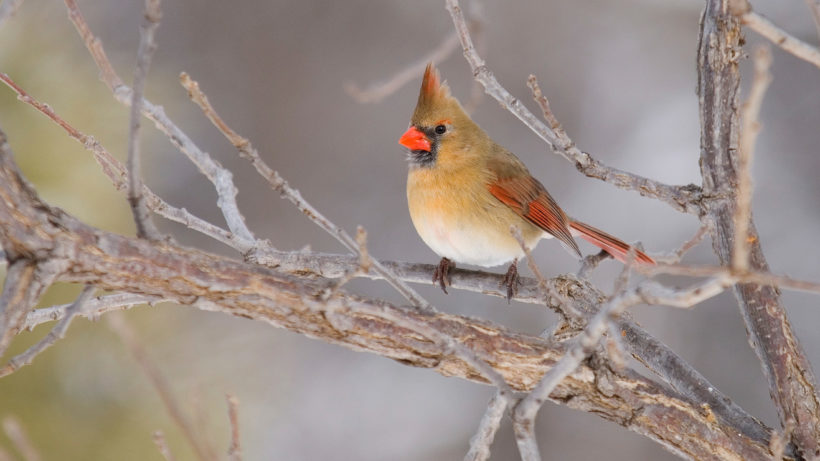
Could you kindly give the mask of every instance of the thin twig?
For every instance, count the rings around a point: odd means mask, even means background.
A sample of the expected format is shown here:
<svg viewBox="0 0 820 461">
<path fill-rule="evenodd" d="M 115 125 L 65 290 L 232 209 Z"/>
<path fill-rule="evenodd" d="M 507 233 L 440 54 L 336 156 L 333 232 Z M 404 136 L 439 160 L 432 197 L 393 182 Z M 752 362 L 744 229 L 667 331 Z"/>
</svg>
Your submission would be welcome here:
<svg viewBox="0 0 820 461">
<path fill-rule="evenodd" d="M 125 167 L 94 138 L 78 130 L 55 112 L 50 106 L 39 101 L 29 94 L 6 74 L 0 72 L 0 80 L 17 94 L 19 100 L 31 106 L 47 117 L 66 131 L 70 137 L 82 144 L 84 148 L 93 154 L 95 160 L 100 166 L 103 172 L 112 182 L 118 191 L 128 191 L 128 175 Z M 254 247 L 254 242 L 223 229 L 200 218 L 183 209 L 170 205 L 143 184 L 143 193 L 149 208 L 158 214 L 172 221 L 180 223 L 194 230 L 212 238 L 243 253 Z"/>
<path fill-rule="evenodd" d="M 685 254 L 700 243 L 709 232 L 710 230 L 710 224 L 707 222 L 701 224 L 695 234 L 678 248 L 670 253 L 661 255 L 652 255 L 656 262 L 671 264 L 679 263 Z"/>
<path fill-rule="evenodd" d="M 227 453 L 229 461 L 242 461 L 242 452 L 240 442 L 240 432 L 238 418 L 239 399 L 233 394 L 229 393 L 225 395 L 228 406 L 228 415 L 231 431 L 231 438 L 229 448 Z"/>
<path fill-rule="evenodd" d="M 173 145 L 183 152 L 212 183 L 219 197 L 217 203 L 231 232 L 247 242 L 256 242 L 255 237 L 248 227 L 238 207 L 236 200 L 237 190 L 233 182 L 231 173 L 198 147 L 189 137 L 170 120 L 161 106 L 157 106 L 143 97 L 143 115 L 153 121 L 155 126 L 166 135 Z M 131 105 L 132 90 L 125 85 L 116 73 L 104 52 L 100 41 L 92 33 L 74 0 L 64 0 L 71 20 L 87 47 L 101 73 L 101 78 L 111 91 L 118 102 L 127 105 Z"/>
<path fill-rule="evenodd" d="M 0 27 L 2 27 L 5 21 L 9 20 L 16 14 L 23 2 L 23 0 L 3 0 L 0 4 Z"/>
<path fill-rule="evenodd" d="M 196 454 L 197 458 L 203 461 L 216 461 L 218 457 L 211 446 L 197 434 L 188 418 L 185 414 L 172 390 L 170 383 L 159 368 L 149 357 L 144 347 L 140 342 L 135 333 L 125 322 L 123 318 L 117 315 L 106 316 L 108 326 L 115 332 L 149 379 L 163 403 L 172 420 L 178 426 Z"/>
<path fill-rule="evenodd" d="M 87 301 L 86 308 L 76 314 L 94 320 L 103 314 L 118 310 L 125 310 L 137 305 L 146 304 L 153 305 L 167 301 L 159 297 L 148 295 L 128 293 L 119 293 L 93 298 Z M 71 303 L 36 309 L 28 313 L 21 329 L 31 330 L 41 324 L 51 321 L 58 321 L 64 319 L 68 314 L 69 310 L 74 303 Z"/>
<path fill-rule="evenodd" d="M 457 49 L 459 42 L 457 34 L 453 32 L 429 53 L 386 80 L 369 84 L 363 89 L 353 82 L 346 83 L 343 87 L 346 93 L 354 99 L 357 103 L 364 104 L 377 103 L 394 93 L 411 81 L 417 78 L 424 70 L 426 65 L 431 62 L 443 62 Z"/>
<path fill-rule="evenodd" d="M 573 163 L 584 175 L 602 180 L 623 189 L 637 191 L 640 195 L 655 198 L 668 204 L 678 211 L 697 214 L 699 209 L 691 199 L 700 193 L 696 186 L 672 186 L 605 165 L 575 147 L 562 141 L 551 128 L 545 125 L 499 83 L 476 51 L 462 11 L 457 0 L 446 0 L 446 5 L 459 36 L 465 57 L 473 72 L 474 78 L 483 85 L 486 93 L 493 97 L 549 145 L 553 151 Z"/>
<path fill-rule="evenodd" d="M 152 439 L 161 454 L 166 461 L 175 461 L 175 460 L 162 431 L 157 430 L 152 434 Z"/>
<path fill-rule="evenodd" d="M 18 419 L 13 416 L 6 416 L 3 420 L 3 429 L 7 437 L 24 461 L 39 461 L 42 459 L 38 452 L 27 436 Z"/>
<path fill-rule="evenodd" d="M 475 435 L 470 439 L 470 448 L 463 461 L 485 461 L 489 459 L 491 453 L 490 448 L 493 442 L 495 435 L 500 427 L 501 421 L 511 400 L 511 396 L 506 395 L 499 391 L 497 391 L 488 403 L 486 411 L 480 421 L 478 429 Z"/>
<path fill-rule="evenodd" d="M 811 11 L 815 23 L 816 29 L 817 27 L 818 38 L 820 38 L 820 0 L 805 0 L 807 5 Z"/>
<path fill-rule="evenodd" d="M 765 93 L 772 79 L 769 69 L 772 59 L 768 47 L 760 46 L 755 51 L 753 55 L 754 68 L 755 72 L 749 97 L 740 109 L 741 125 L 738 149 L 737 185 L 735 209 L 734 214 L 734 238 L 732 256 L 732 267 L 734 271 L 742 273 L 749 270 L 749 258 L 750 246 L 749 225 L 751 220 L 752 190 L 751 167 L 756 139 L 760 130 L 759 115 Z"/>
<path fill-rule="evenodd" d="M 820 68 L 820 50 L 797 38 L 791 35 L 773 23 L 768 19 L 752 10 L 751 5 L 745 0 L 736 0 L 732 2 L 733 13 L 739 15 L 742 24 L 748 27 L 767 39 L 777 46 L 795 56 Z M 814 14 L 819 14 L 814 8 L 813 10 Z"/>
<path fill-rule="evenodd" d="M 152 56 L 157 47 L 154 36 L 161 17 L 160 6 L 160 0 L 146 0 L 143 20 L 140 29 L 140 39 L 137 56 L 137 63 L 135 67 L 131 100 L 128 146 L 127 168 L 129 178 L 128 199 L 134 219 L 138 236 L 152 240 L 160 240 L 162 236 L 154 224 L 145 202 L 143 191 L 141 174 L 140 143 L 141 114 L 145 84 Z"/>
<path fill-rule="evenodd" d="M 304 214 L 316 224 L 335 238 L 351 252 L 358 255 L 359 245 L 345 230 L 339 227 L 323 215 L 302 197 L 299 191 L 291 187 L 286 180 L 266 164 L 250 141 L 237 133 L 229 127 L 217 113 L 199 87 L 198 83 L 190 78 L 187 73 L 181 73 L 180 78 L 181 84 L 186 88 L 192 101 L 199 106 L 205 115 L 217 128 L 238 150 L 241 156 L 250 161 L 257 171 L 269 184 L 276 191 L 292 203 Z M 434 309 L 427 301 L 413 289 L 377 260 L 372 258 L 373 270 L 383 276 L 385 280 L 416 307 L 425 310 Z M 254 258 L 254 254 L 249 254 L 250 259 Z"/>
<path fill-rule="evenodd" d="M 67 308 L 64 316 L 56 326 L 49 332 L 47 336 L 31 347 L 24 352 L 10 359 L 8 363 L 0 370 L 0 378 L 15 372 L 22 367 L 31 364 L 35 357 L 58 341 L 64 337 L 73 318 L 83 313 L 87 303 L 95 291 L 95 287 L 87 284 L 76 300 Z"/>
</svg>

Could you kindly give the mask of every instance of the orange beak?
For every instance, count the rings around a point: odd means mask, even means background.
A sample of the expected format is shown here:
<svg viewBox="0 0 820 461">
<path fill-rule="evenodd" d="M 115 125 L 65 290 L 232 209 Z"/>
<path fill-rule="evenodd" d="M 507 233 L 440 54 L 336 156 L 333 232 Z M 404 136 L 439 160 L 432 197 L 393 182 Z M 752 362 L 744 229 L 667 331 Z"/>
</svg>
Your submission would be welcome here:
<svg viewBox="0 0 820 461">
<path fill-rule="evenodd" d="M 426 151 L 430 152 L 431 146 L 430 141 L 426 135 L 414 126 L 411 126 L 401 137 L 398 142 L 401 145 L 411 150 Z"/>
</svg>

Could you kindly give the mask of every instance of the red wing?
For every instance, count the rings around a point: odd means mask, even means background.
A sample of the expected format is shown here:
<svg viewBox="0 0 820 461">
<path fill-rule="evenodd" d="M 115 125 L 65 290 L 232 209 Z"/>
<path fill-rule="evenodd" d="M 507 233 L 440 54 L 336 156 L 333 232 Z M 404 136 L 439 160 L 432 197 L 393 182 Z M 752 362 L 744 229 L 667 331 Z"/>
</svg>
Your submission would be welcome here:
<svg viewBox="0 0 820 461">
<path fill-rule="evenodd" d="M 565 214 L 545 189 L 542 184 L 530 176 L 500 179 L 488 185 L 490 193 L 521 216 L 558 239 L 573 253 L 580 257 L 581 253 L 576 243 L 570 233 L 569 220 Z"/>
</svg>

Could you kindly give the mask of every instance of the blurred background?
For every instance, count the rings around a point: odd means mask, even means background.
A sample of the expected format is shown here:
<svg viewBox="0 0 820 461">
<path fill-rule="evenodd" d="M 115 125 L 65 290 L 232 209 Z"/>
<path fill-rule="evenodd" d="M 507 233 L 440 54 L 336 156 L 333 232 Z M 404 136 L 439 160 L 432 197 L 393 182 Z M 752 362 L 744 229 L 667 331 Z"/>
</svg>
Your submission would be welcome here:
<svg viewBox="0 0 820 461">
<path fill-rule="evenodd" d="M 279 248 L 343 252 L 341 246 L 274 193 L 200 113 L 177 82 L 182 70 L 197 80 L 228 124 L 252 141 L 266 160 L 317 208 L 351 233 L 358 224 L 369 230 L 369 249 L 379 258 L 435 263 L 438 257 L 417 237 L 406 210 L 404 155 L 397 143 L 414 107 L 421 75 L 379 103 L 361 104 L 343 90 L 347 83 L 365 87 L 385 80 L 438 47 L 453 29 L 442 1 L 318 1 L 288 0 L 235 2 L 178 0 L 165 2 L 146 93 L 205 150 L 234 173 L 241 209 L 255 233 Z M 492 392 L 489 387 L 409 367 L 371 354 L 355 352 L 247 320 L 175 306 L 137 307 L 123 314 L 151 358 L 169 380 L 180 404 L 219 453 L 227 451 L 229 429 L 224 394 L 231 391 L 239 397 L 242 444 L 246 459 L 461 460 Z M 695 58 L 701 1 L 569 0 L 504 2 L 484 0 L 481 5 L 483 56 L 501 83 L 537 113 L 525 81 L 535 73 L 557 116 L 579 147 L 609 165 L 673 184 L 699 183 L 699 134 Z M 80 319 L 73 323 L 66 339 L 37 358 L 35 363 L 0 381 L 0 418 L 15 416 L 44 460 L 162 460 L 151 433 L 162 430 L 177 460 L 195 457 L 147 378 L 107 323 Z M 820 280 L 818 197 L 820 164 L 820 70 L 775 48 L 772 84 L 764 100 L 754 166 L 754 216 L 772 270 L 803 279 Z M 112 99 L 60 2 L 28 1 L 0 30 L 0 70 L 124 161 L 129 110 Z M 656 252 L 673 250 L 697 231 L 698 221 L 659 203 L 582 176 L 496 103 L 485 96 L 473 116 L 496 140 L 520 156 L 568 213 Z M 124 196 L 116 192 L 84 149 L 4 87 L 0 88 L 0 122 L 26 175 L 45 199 L 93 225 L 127 235 L 135 233 Z M 771 427 L 778 423 L 759 364 L 750 348 L 734 297 L 728 292 L 689 311 L 643 306 L 632 311 L 641 324 L 692 363 L 719 388 Z M 547 403 L 537 419 L 540 447 L 549 459 L 675 459 L 654 443 L 598 417 Z M 222 226 L 212 187 L 181 154 L 147 122 L 143 132 L 144 180 L 167 201 Z M 143 1 L 78 2 L 123 80 L 132 81 Z M 487 319 L 535 335 L 556 321 L 544 308 L 456 291 L 447 296 L 431 285 L 416 287 L 442 311 Z M 820 358 L 818 298 L 785 291 L 783 299 L 798 337 L 816 369 Z M 800 39 L 816 45 L 817 33 L 804 1 L 760 1 L 753 6 Z M 469 68 L 458 50 L 438 65 L 457 98 L 468 100 L 474 88 Z M 535 250 L 536 261 L 547 276 L 577 271 L 577 262 L 549 240 Z M 235 257 L 229 249 L 157 217 L 158 226 L 184 244 Z M 506 420 L 493 445 L 493 460 L 518 459 L 512 431 Z M 384 282 L 354 281 L 349 291 L 403 302 Z M 53 323 L 19 335 L 4 362 L 47 334 Z M 608 293 L 621 265 L 608 260 L 594 273 L 594 281 Z M 80 288 L 60 285 L 49 292 L 41 306 L 73 301 Z M 708 239 L 685 258 L 689 263 L 715 263 Z M 22 460 L 2 434 L 0 447 Z M 747 31 L 748 50 L 762 40 Z M 748 89 L 750 65 L 744 61 L 744 89 Z"/>
</svg>

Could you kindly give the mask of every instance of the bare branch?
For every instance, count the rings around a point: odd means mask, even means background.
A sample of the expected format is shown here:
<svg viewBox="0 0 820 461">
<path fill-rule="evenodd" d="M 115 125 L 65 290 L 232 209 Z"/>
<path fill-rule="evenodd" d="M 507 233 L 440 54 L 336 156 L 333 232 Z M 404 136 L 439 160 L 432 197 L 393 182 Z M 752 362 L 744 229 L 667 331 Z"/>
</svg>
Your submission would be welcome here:
<svg viewBox="0 0 820 461">
<path fill-rule="evenodd" d="M 94 291 L 94 286 L 87 285 L 82 291 L 76 300 L 67 308 L 64 316 L 58 324 L 51 330 L 47 336 L 24 352 L 10 359 L 8 363 L 0 370 L 0 378 L 9 375 L 24 366 L 31 364 L 35 357 L 48 348 L 52 346 L 55 342 L 64 337 L 73 318 L 83 312 L 88 301 L 91 297 Z"/>
<path fill-rule="evenodd" d="M 751 6 L 747 0 L 731 0 L 732 12 L 740 18 L 742 24 L 747 26 L 785 51 L 795 56 L 820 68 L 820 50 L 797 38 L 791 35 L 773 23 L 765 17 L 753 11 Z M 815 19 L 820 18 L 816 5 L 812 10 L 815 16 Z M 820 34 L 820 25 L 818 25 L 818 30 Z"/>
<path fill-rule="evenodd" d="M 240 442 L 240 434 L 238 418 L 239 399 L 234 395 L 229 393 L 225 395 L 228 406 L 228 414 L 231 431 L 231 439 L 229 448 L 227 453 L 229 461 L 242 461 L 242 452 Z"/>
<path fill-rule="evenodd" d="M 11 18 L 16 14 L 23 2 L 23 0 L 3 0 L 0 4 L 0 27 L 2 27 L 5 21 Z"/>
<path fill-rule="evenodd" d="M 118 336 L 149 379 L 164 405 L 173 422 L 178 426 L 196 454 L 197 458 L 203 461 L 216 461 L 218 457 L 211 446 L 195 432 L 191 423 L 183 411 L 167 379 L 159 368 L 149 357 L 146 350 L 137 337 L 135 332 L 128 326 L 120 315 L 110 315 L 105 317 L 109 327 Z"/>
<path fill-rule="evenodd" d="M 701 224 L 695 234 L 690 239 L 685 242 L 676 250 L 669 254 L 661 255 L 652 255 L 657 262 L 661 262 L 669 264 L 679 263 L 687 252 L 699 244 L 703 239 L 709 233 L 710 229 L 708 222 Z"/>
<path fill-rule="evenodd" d="M 94 298 L 87 301 L 85 309 L 75 314 L 90 319 L 95 319 L 103 314 L 119 310 L 125 310 L 137 305 L 146 304 L 152 305 L 166 301 L 159 297 L 149 295 L 126 293 L 119 293 L 117 294 L 107 295 Z M 38 325 L 51 321 L 58 321 L 64 319 L 68 314 L 73 303 L 37 309 L 28 313 L 21 329 L 31 330 Z"/>
<path fill-rule="evenodd" d="M 692 200 L 700 194 L 697 186 L 671 186 L 621 170 L 609 167 L 594 159 L 590 155 L 579 150 L 572 144 L 565 144 L 553 130 L 541 122 L 516 98 L 500 85 L 474 47 L 464 16 L 457 0 L 447 0 L 446 4 L 460 39 L 465 57 L 471 67 L 475 79 L 483 85 L 486 93 L 493 97 L 549 145 L 553 151 L 573 163 L 586 176 L 599 179 L 623 189 L 637 191 L 640 195 L 655 198 L 668 204 L 678 211 L 697 214 L 699 209 Z"/>
<path fill-rule="evenodd" d="M 26 435 L 18 419 L 13 416 L 6 416 L 3 420 L 3 429 L 6 435 L 16 450 L 22 457 L 24 461 L 39 461 L 42 459 L 38 452 Z"/>
<path fill-rule="evenodd" d="M 238 134 L 228 126 L 216 112 L 197 83 L 183 72 L 180 77 L 181 83 L 187 90 L 191 98 L 202 110 L 206 116 L 226 137 L 239 151 L 240 155 L 250 161 L 257 171 L 269 184 L 276 191 L 292 203 L 304 214 L 316 224 L 335 238 L 350 251 L 355 254 L 359 252 L 359 247 L 355 240 L 343 229 L 339 227 L 323 215 L 302 197 L 299 191 L 291 187 L 286 180 L 266 164 L 249 140 Z M 434 309 L 425 299 L 377 260 L 373 259 L 372 264 L 375 272 L 383 276 L 386 281 L 415 306 L 424 310 Z M 252 253 L 247 255 L 249 260 L 258 261 L 258 255 Z"/>
<path fill-rule="evenodd" d="M 152 438 L 155 444 L 165 460 L 168 461 L 175 461 L 172 453 L 162 432 L 158 430 L 153 433 Z"/>
<path fill-rule="evenodd" d="M 55 280 L 58 275 L 57 271 L 49 270 L 42 266 L 24 259 L 19 259 L 8 266 L 0 301 L 0 356 L 3 355 L 14 336 L 19 332 L 28 312 L 32 309 L 50 284 Z"/>
<path fill-rule="evenodd" d="M 475 364 L 490 366 L 512 389 L 529 390 L 560 358 L 566 349 L 540 338 L 513 333 L 488 322 L 440 313 L 432 313 L 400 307 L 339 292 L 325 301 L 319 295 L 325 284 L 189 249 L 122 236 L 92 228 L 40 202 L 31 190 L 23 189 L 10 156 L 0 148 L 0 196 L 5 198 L 10 190 L 20 191 L 13 204 L 0 199 L 0 243 L 8 253 L 38 254 L 48 247 L 72 261 L 71 270 L 63 271 L 60 281 L 95 284 L 101 289 L 145 293 L 190 304 L 197 308 L 243 316 L 360 350 L 367 350 L 419 367 L 433 367 L 438 372 L 486 383 L 488 374 Z M 572 407 L 604 416 L 648 436 L 670 448 L 697 458 L 715 450 L 743 459 L 767 459 L 769 438 L 755 440 L 709 415 L 704 415 L 696 404 L 684 400 L 649 380 L 627 370 L 608 375 L 606 390 L 601 390 L 591 367 L 584 366 L 559 384 L 552 396 Z M 420 325 L 474 351 L 482 360 L 468 361 L 445 341 L 419 333 Z M 26 239 L 8 238 L 30 230 L 30 222 L 39 222 L 40 235 Z M 569 293 L 575 297 L 588 295 L 582 291 Z"/>
<path fill-rule="evenodd" d="M 619 293 L 601 307 L 600 311 L 592 318 L 586 327 L 563 356 L 543 377 L 537 386 L 523 399 L 515 406 L 513 419 L 517 436 L 517 441 L 522 458 L 535 460 L 540 459 L 534 430 L 536 413 L 561 381 L 577 369 L 581 362 L 593 352 L 604 333 L 608 330 L 610 324 L 627 308 L 640 302 L 640 297 L 633 291 Z"/>
<path fill-rule="evenodd" d="M 818 37 L 820 37 L 820 0 L 805 0 L 807 5 L 811 11 L 817 29 Z"/>
<path fill-rule="evenodd" d="M 117 190 L 124 191 L 128 189 L 128 174 L 124 166 L 101 145 L 96 139 L 81 132 L 53 111 L 49 105 L 40 102 L 30 95 L 7 75 L 0 72 L 0 80 L 17 93 L 19 100 L 30 105 L 64 129 L 70 137 L 81 143 L 83 147 L 94 155 L 95 160 L 101 167 L 103 172 L 113 183 Z M 243 238 L 197 217 L 186 210 L 174 207 L 159 197 L 143 184 L 143 193 L 151 210 L 172 221 L 177 222 L 214 239 L 243 253 L 254 247 L 254 242 Z"/>
<path fill-rule="evenodd" d="M 490 455 L 490 448 L 501 423 L 501 421 L 512 397 L 500 391 L 497 391 L 488 403 L 486 411 L 480 421 L 478 430 L 470 442 L 470 448 L 463 461 L 485 461 L 489 459 Z"/>
<path fill-rule="evenodd" d="M 416 79 L 424 70 L 426 65 L 431 62 L 443 62 L 457 49 L 459 42 L 457 34 L 453 32 L 429 53 L 386 80 L 369 84 L 363 89 L 353 82 L 346 83 L 343 87 L 346 93 L 359 103 L 364 104 L 377 103 L 396 92 L 409 82 Z"/>
<path fill-rule="evenodd" d="M 754 51 L 753 59 L 755 72 L 749 97 L 745 104 L 740 108 L 741 126 L 738 152 L 737 183 L 736 202 L 734 216 L 734 242 L 732 254 L 732 270 L 742 273 L 749 270 L 749 239 L 748 228 L 751 220 L 752 190 L 751 167 L 754 151 L 755 142 L 760 129 L 758 118 L 764 95 L 772 79 L 769 69 L 771 62 L 771 54 L 768 48 L 761 46 Z"/>
<path fill-rule="evenodd" d="M 140 138 L 141 116 L 144 88 L 152 56 L 157 46 L 154 36 L 161 17 L 160 6 L 160 0 L 146 0 L 143 20 L 140 29 L 140 39 L 137 56 L 137 62 L 134 73 L 133 88 L 131 96 L 131 105 L 129 130 L 127 167 L 129 180 L 128 198 L 136 226 L 138 236 L 152 240 L 161 240 L 161 235 L 152 220 L 144 200 L 141 173 L 140 150 Z"/>
<path fill-rule="evenodd" d="M 174 146 L 186 155 L 213 184 L 219 197 L 217 203 L 232 233 L 249 242 L 256 242 L 255 238 L 247 226 L 238 208 L 236 201 L 237 190 L 232 180 L 232 174 L 198 147 L 191 139 L 168 118 L 161 106 L 157 106 L 143 98 L 143 115 L 153 121 L 156 127 L 166 135 Z M 87 47 L 101 73 L 102 80 L 111 89 L 116 100 L 125 105 L 130 105 L 133 91 L 126 86 L 115 72 L 103 50 L 101 43 L 92 33 L 74 0 L 64 0 L 71 20 Z"/>
<path fill-rule="evenodd" d="M 738 92 L 740 77 L 737 62 L 741 55 L 739 42 L 742 35 L 737 17 L 729 11 L 728 0 L 707 0 L 701 23 L 698 54 L 698 90 L 701 118 L 701 156 L 700 161 L 704 193 L 718 197 L 733 197 L 732 189 L 737 182 L 735 157 L 738 135 Z M 792 419 L 796 422 L 792 440 L 801 454 L 810 458 L 820 453 L 820 402 L 816 390 L 816 379 L 793 331 L 775 285 L 737 284 L 735 289 L 750 342 L 759 358 L 765 374 L 783 426 Z M 733 230 L 733 201 L 724 199 L 708 200 L 703 219 L 714 223 L 712 234 L 713 247 L 723 265 L 731 261 Z M 769 272 L 754 224 L 749 223 L 750 254 L 749 266 L 752 271 Z"/>
</svg>

